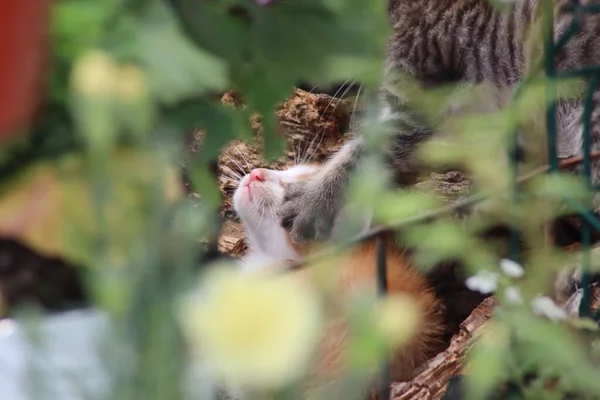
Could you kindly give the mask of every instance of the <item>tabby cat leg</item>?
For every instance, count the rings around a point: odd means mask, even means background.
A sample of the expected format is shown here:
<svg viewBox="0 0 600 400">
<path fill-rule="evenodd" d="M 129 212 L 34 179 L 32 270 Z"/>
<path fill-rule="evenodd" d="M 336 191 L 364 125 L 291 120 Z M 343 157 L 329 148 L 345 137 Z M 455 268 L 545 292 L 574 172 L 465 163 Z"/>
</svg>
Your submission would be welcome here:
<svg viewBox="0 0 600 400">
<path fill-rule="evenodd" d="M 290 230 L 292 239 L 298 243 L 310 238 L 318 238 L 325 239 L 330 236 L 335 219 L 343 205 L 345 193 L 349 182 L 350 176 L 364 150 L 363 139 L 359 137 L 346 144 L 324 167 L 313 179 L 304 183 L 295 183 L 287 187 L 284 202 L 280 208 L 279 213 L 283 227 Z M 393 110 L 388 107 L 381 110 L 381 118 L 392 123 L 396 133 L 390 145 L 385 153 L 387 163 L 395 172 L 397 182 L 402 185 L 414 183 L 418 170 L 415 154 L 417 147 L 431 136 L 431 131 L 420 128 L 413 122 L 413 117 L 405 111 Z"/>
</svg>

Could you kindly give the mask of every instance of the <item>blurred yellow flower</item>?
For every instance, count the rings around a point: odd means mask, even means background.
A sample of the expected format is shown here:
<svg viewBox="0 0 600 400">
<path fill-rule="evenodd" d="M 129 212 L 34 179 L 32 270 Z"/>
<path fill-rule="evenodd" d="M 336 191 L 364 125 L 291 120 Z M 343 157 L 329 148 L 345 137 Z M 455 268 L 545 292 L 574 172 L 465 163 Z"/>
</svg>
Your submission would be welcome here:
<svg viewBox="0 0 600 400">
<path fill-rule="evenodd" d="M 82 94 L 90 96 L 107 96 L 113 94 L 117 72 L 117 65 L 108 53 L 97 50 L 93 50 L 86 53 L 76 61 L 71 74 L 71 83 L 75 91 Z"/>
<path fill-rule="evenodd" d="M 301 377 L 310 361 L 320 337 L 321 314 L 319 300 L 310 289 L 290 276 L 269 277 L 258 274 L 243 274 L 228 268 L 220 268 L 207 273 L 202 288 L 187 298 L 182 304 L 181 317 L 184 330 L 193 349 L 203 361 L 209 363 L 220 377 L 243 387 L 272 389 L 292 382 Z"/>
<path fill-rule="evenodd" d="M 390 345 L 395 346 L 401 345 L 408 341 L 417 328 L 420 321 L 420 313 L 418 308 L 414 301 L 408 295 L 395 294 L 382 299 L 378 302 L 376 315 L 379 331 Z"/>
<path fill-rule="evenodd" d="M 132 64 L 127 64 L 122 66 L 118 69 L 117 76 L 118 83 L 115 88 L 117 95 L 119 95 L 122 100 L 133 103 L 145 98 L 148 96 L 148 87 L 145 72 L 139 67 Z"/>
</svg>

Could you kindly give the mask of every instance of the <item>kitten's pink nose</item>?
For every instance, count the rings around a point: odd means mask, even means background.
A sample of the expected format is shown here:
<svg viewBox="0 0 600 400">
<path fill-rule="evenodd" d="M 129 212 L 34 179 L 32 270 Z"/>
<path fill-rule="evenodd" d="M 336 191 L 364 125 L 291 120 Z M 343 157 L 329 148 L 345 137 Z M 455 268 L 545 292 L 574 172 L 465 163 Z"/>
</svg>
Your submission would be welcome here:
<svg viewBox="0 0 600 400">
<path fill-rule="evenodd" d="M 249 183 L 252 183 L 254 181 L 264 181 L 265 179 L 264 175 L 265 171 L 264 169 L 260 168 L 256 169 L 253 169 L 250 174 L 249 181 Z"/>
</svg>

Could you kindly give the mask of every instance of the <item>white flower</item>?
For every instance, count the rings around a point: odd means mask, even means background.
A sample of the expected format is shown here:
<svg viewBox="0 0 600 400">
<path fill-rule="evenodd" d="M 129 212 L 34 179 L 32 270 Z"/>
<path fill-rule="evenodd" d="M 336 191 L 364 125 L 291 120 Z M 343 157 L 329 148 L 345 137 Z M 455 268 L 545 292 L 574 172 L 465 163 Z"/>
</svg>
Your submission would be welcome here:
<svg viewBox="0 0 600 400">
<path fill-rule="evenodd" d="M 477 274 L 473 276 L 468 278 L 465 282 L 466 285 L 470 290 L 477 291 L 483 294 L 493 293 L 497 289 L 498 283 L 498 274 L 489 271 L 481 270 Z"/>
<path fill-rule="evenodd" d="M 513 305 L 519 305 L 523 304 L 523 301 L 521 293 L 518 287 L 512 286 L 506 288 L 504 294 L 506 302 Z"/>
<path fill-rule="evenodd" d="M 503 272 L 508 276 L 514 278 L 519 278 L 524 275 L 524 271 L 523 267 L 519 264 L 511 260 L 507 259 L 502 259 L 500 262 L 500 267 Z"/>
<path fill-rule="evenodd" d="M 550 298 L 546 296 L 537 296 L 531 300 L 531 305 L 533 312 L 537 315 L 541 315 L 545 316 L 553 321 L 563 320 L 567 318 L 567 315 L 564 309 L 555 304 L 555 302 Z"/>
</svg>

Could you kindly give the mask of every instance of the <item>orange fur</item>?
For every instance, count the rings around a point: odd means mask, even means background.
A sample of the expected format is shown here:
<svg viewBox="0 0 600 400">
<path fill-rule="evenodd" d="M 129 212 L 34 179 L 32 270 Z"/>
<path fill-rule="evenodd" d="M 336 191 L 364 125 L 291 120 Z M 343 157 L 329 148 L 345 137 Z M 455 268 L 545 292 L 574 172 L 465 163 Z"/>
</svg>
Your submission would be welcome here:
<svg viewBox="0 0 600 400">
<path fill-rule="evenodd" d="M 414 376 L 419 366 L 442 350 L 445 344 L 444 337 L 446 331 L 441 300 L 437 299 L 424 277 L 411 266 L 405 252 L 395 247 L 392 240 L 387 239 L 387 281 L 389 294 L 405 294 L 411 297 L 420 309 L 421 321 L 411 339 L 390 356 L 390 376 L 393 381 L 406 381 Z M 335 277 L 333 283 L 334 303 L 343 302 L 351 292 L 359 286 L 372 289 L 374 295 L 376 288 L 377 277 L 376 268 L 376 249 L 375 240 L 371 240 L 356 246 L 344 255 L 335 265 L 340 268 L 334 270 Z M 335 310 L 328 320 L 324 336 L 317 352 L 315 371 L 310 374 L 320 381 L 337 378 L 343 371 L 343 358 L 346 347 L 346 328 L 343 315 Z M 300 279 L 317 280 L 322 276 L 324 266 L 316 265 L 294 272 Z M 293 244 L 297 251 L 304 256 L 319 250 L 322 246 L 315 243 L 303 246 Z"/>
<path fill-rule="evenodd" d="M 331 383 L 344 375 L 345 356 L 348 345 L 348 332 L 347 319 L 344 313 L 345 305 L 356 289 L 371 291 L 372 296 L 376 295 L 377 281 L 375 240 L 370 240 L 353 247 L 332 263 L 324 262 L 291 272 L 297 279 L 304 280 L 311 284 L 324 284 L 331 290 L 326 290 L 326 300 L 327 320 L 323 336 L 315 355 L 314 363 L 305 381 L 306 389 L 304 398 L 312 398 Z M 387 238 L 387 278 L 389 294 L 405 294 L 412 298 L 419 309 L 420 320 L 418 327 L 410 339 L 390 355 L 390 378 L 395 381 L 406 381 L 415 375 L 419 366 L 443 349 L 447 332 L 442 303 L 437 297 L 425 278 L 412 267 L 406 252 L 396 247 L 391 236 Z M 318 252 L 324 248 L 324 244 L 316 242 L 303 244 L 298 244 L 291 242 L 288 231 L 280 230 L 285 236 L 285 245 L 296 253 L 294 257 L 304 257 Z M 271 175 L 264 183 L 256 182 L 261 191 L 255 191 L 255 196 L 274 196 L 269 200 L 276 202 L 276 193 L 268 190 L 269 185 L 278 184 L 283 188 L 283 181 L 276 182 Z M 293 178 L 298 181 L 305 181 L 311 178 L 314 173 L 300 173 Z M 318 398 L 332 398 L 323 393 Z M 244 212 L 250 213 L 254 210 L 247 207 Z M 264 224 L 261 229 L 271 229 Z M 274 217 L 271 223 L 278 223 Z"/>
</svg>

